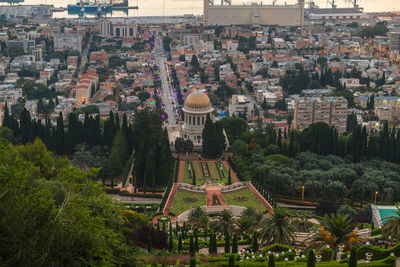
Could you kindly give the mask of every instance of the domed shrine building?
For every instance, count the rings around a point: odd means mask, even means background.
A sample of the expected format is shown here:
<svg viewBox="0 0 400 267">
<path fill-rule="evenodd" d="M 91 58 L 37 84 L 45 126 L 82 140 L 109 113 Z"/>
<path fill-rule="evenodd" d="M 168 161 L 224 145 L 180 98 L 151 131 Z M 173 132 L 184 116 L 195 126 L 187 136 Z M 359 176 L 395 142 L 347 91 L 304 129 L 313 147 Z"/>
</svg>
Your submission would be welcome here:
<svg viewBox="0 0 400 267">
<path fill-rule="evenodd" d="M 183 109 L 184 114 L 183 123 L 180 130 L 180 137 L 186 139 L 190 139 L 193 143 L 197 147 L 202 145 L 202 134 L 208 113 L 211 116 L 213 109 L 209 98 L 207 94 L 203 92 L 195 90 L 187 96 L 184 105 Z"/>
</svg>

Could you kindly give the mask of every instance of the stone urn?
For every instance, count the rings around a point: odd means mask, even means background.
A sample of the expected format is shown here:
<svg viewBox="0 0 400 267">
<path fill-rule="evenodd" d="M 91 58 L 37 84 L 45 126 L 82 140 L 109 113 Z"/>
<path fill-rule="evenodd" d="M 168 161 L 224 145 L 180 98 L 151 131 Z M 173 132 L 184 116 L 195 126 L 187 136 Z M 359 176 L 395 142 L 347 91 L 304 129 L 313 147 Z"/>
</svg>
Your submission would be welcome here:
<svg viewBox="0 0 400 267">
<path fill-rule="evenodd" d="M 316 262 L 321 262 L 322 258 L 322 255 L 318 254 L 314 257 L 316 258 Z"/>
<path fill-rule="evenodd" d="M 368 252 L 364 255 L 366 255 L 366 260 L 367 262 L 371 262 L 373 254 L 374 253 Z"/>
</svg>

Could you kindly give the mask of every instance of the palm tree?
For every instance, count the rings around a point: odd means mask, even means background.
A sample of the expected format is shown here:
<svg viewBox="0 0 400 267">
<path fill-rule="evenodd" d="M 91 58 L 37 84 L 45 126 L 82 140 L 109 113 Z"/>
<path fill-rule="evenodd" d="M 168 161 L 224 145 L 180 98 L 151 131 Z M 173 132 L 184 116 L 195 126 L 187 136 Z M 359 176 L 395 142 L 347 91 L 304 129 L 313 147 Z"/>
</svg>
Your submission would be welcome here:
<svg viewBox="0 0 400 267">
<path fill-rule="evenodd" d="M 336 255 L 339 244 L 343 244 L 350 248 L 351 247 L 358 244 L 358 232 L 354 231 L 355 225 L 351 221 L 349 215 L 341 214 L 326 214 L 320 221 L 320 230 L 305 241 L 306 242 L 311 242 L 313 246 L 317 246 L 320 249 L 328 244 L 334 251 L 334 255 Z"/>
<path fill-rule="evenodd" d="M 254 226 L 251 219 L 250 218 L 245 216 L 241 216 L 237 222 L 236 223 L 236 224 L 238 228 L 239 233 L 251 233 Z"/>
<path fill-rule="evenodd" d="M 246 208 L 241 214 L 241 216 L 239 219 L 236 224 L 238 226 L 238 230 L 242 233 L 244 232 L 249 233 L 253 232 L 255 227 L 257 226 L 262 218 L 262 214 L 260 214 L 257 210 L 252 207 L 248 207 L 250 208 Z"/>
<path fill-rule="evenodd" d="M 276 243 L 289 245 L 293 242 L 295 238 L 294 233 L 296 229 L 290 221 L 288 217 L 289 213 L 285 208 L 276 207 L 271 215 L 261 220 L 260 225 L 261 230 L 260 233 L 260 237 L 263 242 L 267 244 Z"/>
<path fill-rule="evenodd" d="M 221 214 L 218 215 L 217 220 L 211 222 L 211 228 L 213 228 L 215 232 L 218 232 L 224 234 L 233 232 L 234 226 L 234 220 L 232 212 L 229 210 L 223 210 Z"/>
<path fill-rule="evenodd" d="M 383 233 L 385 237 L 389 237 L 389 236 L 393 239 L 399 240 L 400 238 L 400 206 L 397 206 L 397 211 L 394 213 L 398 216 L 392 216 L 385 218 L 386 220 L 383 225 L 382 230 Z"/>
<path fill-rule="evenodd" d="M 198 224 L 196 225 L 206 226 L 208 221 L 207 215 L 203 208 L 201 207 L 196 207 L 192 209 L 191 210 L 188 216 L 188 222 L 192 224 Z"/>
</svg>

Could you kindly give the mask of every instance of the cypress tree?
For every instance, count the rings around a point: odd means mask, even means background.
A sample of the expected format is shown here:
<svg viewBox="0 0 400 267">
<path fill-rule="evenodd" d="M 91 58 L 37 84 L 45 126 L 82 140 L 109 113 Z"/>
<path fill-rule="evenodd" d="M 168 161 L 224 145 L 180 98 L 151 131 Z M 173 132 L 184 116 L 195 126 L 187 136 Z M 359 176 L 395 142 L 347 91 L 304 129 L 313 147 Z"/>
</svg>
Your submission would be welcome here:
<svg viewBox="0 0 400 267">
<path fill-rule="evenodd" d="M 348 266 L 351 267 L 356 267 L 357 265 L 357 250 L 354 246 L 352 249 L 351 247 L 351 250 L 349 262 Z"/>
<path fill-rule="evenodd" d="M 230 242 L 229 233 L 226 233 L 225 238 L 225 248 L 224 246 L 225 253 L 230 253 Z"/>
<path fill-rule="evenodd" d="M 182 237 L 181 233 L 180 235 L 179 233 L 178 242 L 178 251 L 181 252 L 183 248 Z"/>
<path fill-rule="evenodd" d="M 213 232 L 211 232 L 210 235 L 209 244 L 208 249 L 209 247 L 209 254 L 212 254 L 213 252 Z"/>
<path fill-rule="evenodd" d="M 192 258 L 191 260 L 190 258 L 190 267 L 196 267 L 196 260 Z"/>
<path fill-rule="evenodd" d="M 115 131 L 116 133 L 119 129 L 120 131 L 120 122 L 118 113 L 117 111 L 115 118 Z"/>
<path fill-rule="evenodd" d="M 2 125 L 3 127 L 7 127 L 11 129 L 9 122 L 10 116 L 9 117 L 9 112 L 7 103 L 6 101 L 4 109 L 4 113 Z"/>
<path fill-rule="evenodd" d="M 282 153 L 282 133 L 280 127 L 278 131 L 277 145 L 279 149 L 280 153 Z"/>
<path fill-rule="evenodd" d="M 213 253 L 217 253 L 218 251 L 217 241 L 216 234 L 214 234 L 213 239 Z"/>
<path fill-rule="evenodd" d="M 230 185 L 232 184 L 231 172 L 231 169 L 229 167 L 228 180 L 227 182 L 229 186 Z"/>
<path fill-rule="evenodd" d="M 60 155 L 64 154 L 65 150 L 65 140 L 64 127 L 62 114 L 60 111 L 59 116 L 57 119 L 56 134 L 55 144 L 56 142 L 56 153 Z"/>
<path fill-rule="evenodd" d="M 172 234 L 170 234 L 169 237 L 169 251 L 173 251 L 174 249 L 173 245 L 173 241 Z"/>
<path fill-rule="evenodd" d="M 148 238 L 147 248 L 148 252 L 151 252 L 152 250 L 152 240 L 150 235 Z"/>
<path fill-rule="evenodd" d="M 238 249 L 237 236 L 238 235 L 234 234 L 232 244 L 232 253 L 238 253 Z"/>
<path fill-rule="evenodd" d="M 289 150 L 289 157 L 294 157 L 295 155 L 295 144 L 293 131 L 290 131 L 290 135 L 289 133 L 290 137 Z"/>
<path fill-rule="evenodd" d="M 257 234 L 257 232 L 254 232 L 253 237 L 253 244 L 252 246 L 253 252 L 257 252 L 259 248 Z"/>
<path fill-rule="evenodd" d="M 315 255 L 313 250 L 310 250 L 308 254 L 307 267 L 315 267 Z"/>
<path fill-rule="evenodd" d="M 268 263 L 268 267 L 275 267 L 275 259 L 273 253 L 271 253 L 270 255 L 269 253 Z"/>
<path fill-rule="evenodd" d="M 165 221 L 164 223 L 163 221 L 163 227 L 162 228 L 165 233 L 166 230 Z"/>
<path fill-rule="evenodd" d="M 197 229 L 195 229 L 194 236 L 194 241 L 195 251 L 198 252 L 199 252 L 199 247 L 198 238 Z"/>
<path fill-rule="evenodd" d="M 190 256 L 195 256 L 194 240 L 192 235 L 191 237 L 190 235 L 190 243 L 189 252 Z"/>
<path fill-rule="evenodd" d="M 20 121 L 20 125 L 22 136 L 22 140 L 23 144 L 27 144 L 27 143 L 32 141 L 33 126 L 32 123 L 30 115 L 30 113 L 24 108 L 21 112 L 20 117 L 21 117 Z"/>
<path fill-rule="evenodd" d="M 234 258 L 233 255 L 231 255 L 229 256 L 228 267 L 234 267 L 235 266 L 234 262 Z"/>
</svg>

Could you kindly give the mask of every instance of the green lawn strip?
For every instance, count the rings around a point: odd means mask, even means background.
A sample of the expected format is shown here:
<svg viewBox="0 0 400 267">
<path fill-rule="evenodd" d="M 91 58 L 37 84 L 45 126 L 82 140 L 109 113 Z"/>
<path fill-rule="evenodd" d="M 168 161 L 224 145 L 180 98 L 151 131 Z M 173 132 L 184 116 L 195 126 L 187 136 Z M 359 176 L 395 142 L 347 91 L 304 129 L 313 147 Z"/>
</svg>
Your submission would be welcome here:
<svg viewBox="0 0 400 267">
<path fill-rule="evenodd" d="M 259 211 L 260 212 L 264 212 L 266 208 L 264 206 L 258 199 L 248 188 L 237 191 L 225 193 L 222 193 L 225 200 L 229 205 L 233 205 L 246 207 L 253 207 Z M 240 196 L 245 197 L 248 199 L 241 201 L 233 198 Z"/>
<path fill-rule="evenodd" d="M 217 176 L 219 180 L 223 179 L 222 175 L 219 168 L 218 163 L 216 160 L 214 163 L 215 168 L 217 172 L 218 176 Z"/>
<path fill-rule="evenodd" d="M 189 177 L 188 169 L 188 165 L 186 161 L 185 160 L 184 171 L 183 178 L 182 182 L 185 183 L 191 184 L 192 182 L 192 178 Z"/>
<path fill-rule="evenodd" d="M 196 166 L 198 171 L 199 176 L 198 178 L 202 177 L 203 178 L 209 178 L 207 177 L 203 177 L 203 173 L 202 169 L 201 162 L 196 162 Z"/>
<path fill-rule="evenodd" d="M 170 210 L 173 214 L 177 215 L 184 211 L 188 210 L 194 207 L 197 207 L 206 205 L 206 194 L 196 193 L 182 190 L 178 190 L 176 193 L 172 204 Z M 196 198 L 196 200 L 192 202 L 187 201 L 188 198 Z"/>
</svg>

